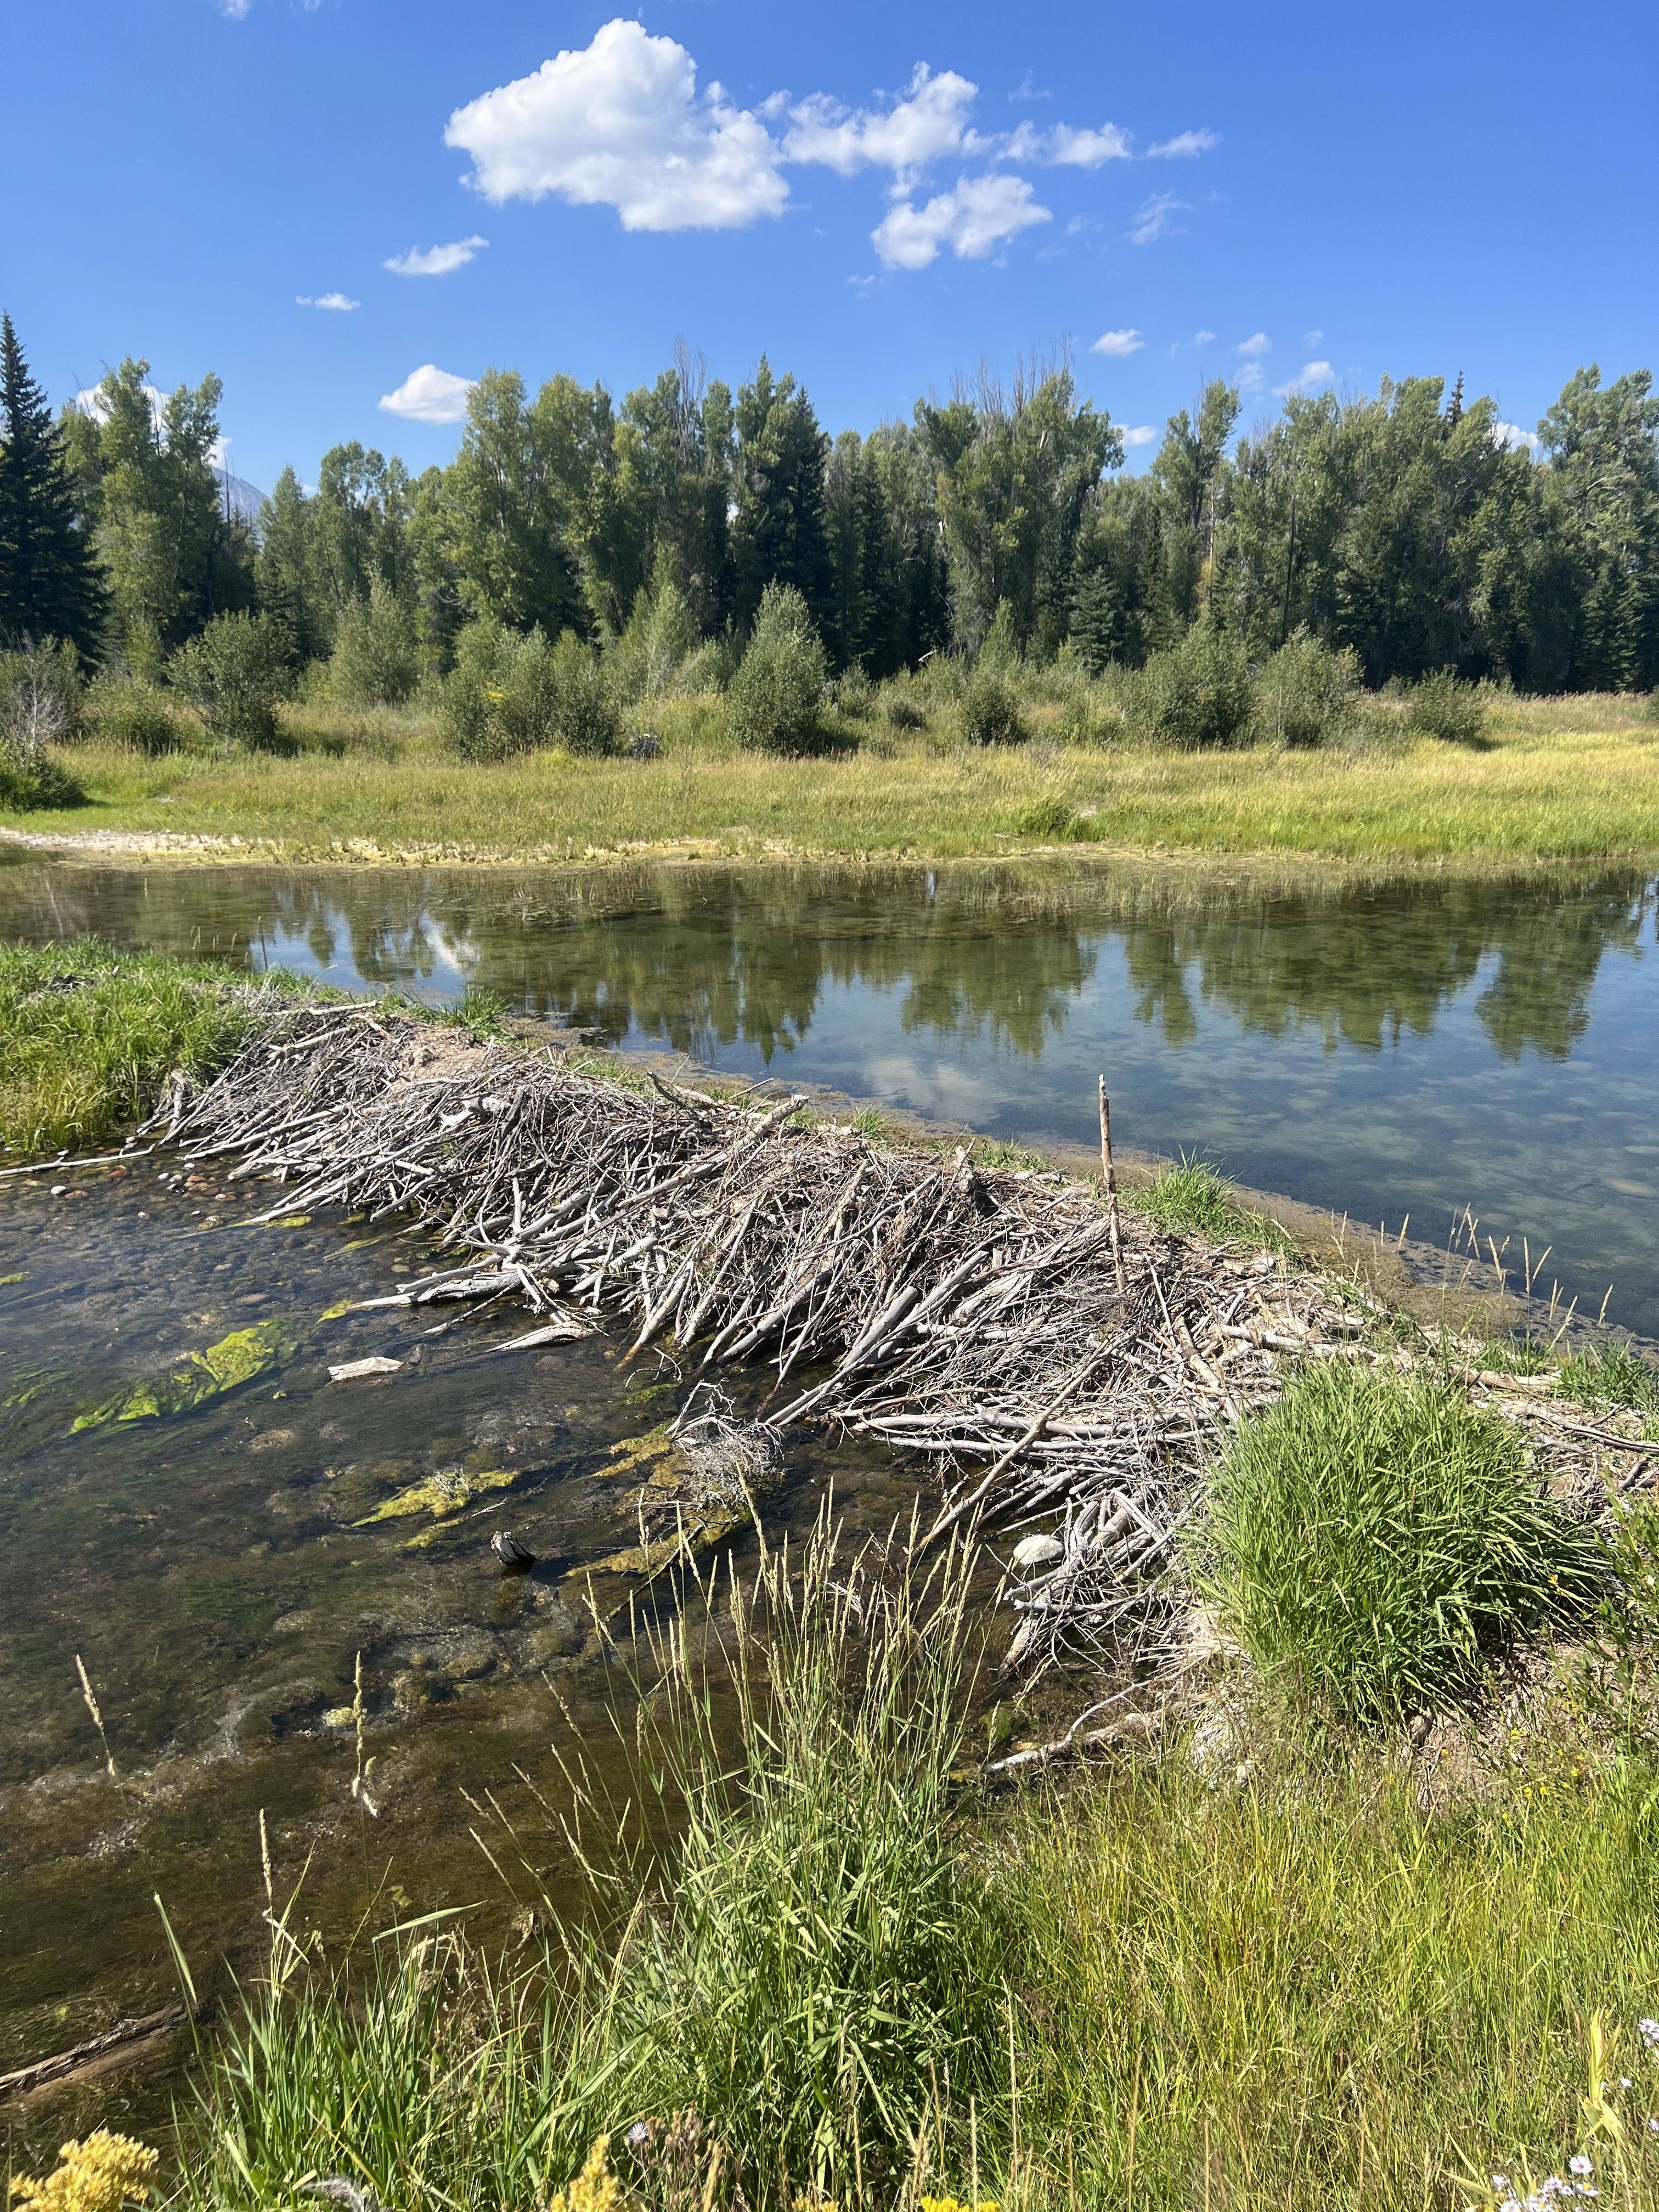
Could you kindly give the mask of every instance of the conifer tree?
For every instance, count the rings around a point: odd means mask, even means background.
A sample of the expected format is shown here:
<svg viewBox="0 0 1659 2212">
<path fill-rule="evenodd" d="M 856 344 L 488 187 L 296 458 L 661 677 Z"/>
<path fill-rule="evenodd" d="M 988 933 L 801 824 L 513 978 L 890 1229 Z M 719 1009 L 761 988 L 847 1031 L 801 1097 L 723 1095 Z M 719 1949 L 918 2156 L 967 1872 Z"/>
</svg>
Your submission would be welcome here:
<svg viewBox="0 0 1659 2212">
<path fill-rule="evenodd" d="M 31 375 L 9 316 L 0 317 L 0 643 L 37 643 L 47 639 L 69 640 L 90 657 L 96 657 L 106 613 L 105 588 L 88 541 L 79 526 L 62 436 L 40 386 Z"/>
</svg>

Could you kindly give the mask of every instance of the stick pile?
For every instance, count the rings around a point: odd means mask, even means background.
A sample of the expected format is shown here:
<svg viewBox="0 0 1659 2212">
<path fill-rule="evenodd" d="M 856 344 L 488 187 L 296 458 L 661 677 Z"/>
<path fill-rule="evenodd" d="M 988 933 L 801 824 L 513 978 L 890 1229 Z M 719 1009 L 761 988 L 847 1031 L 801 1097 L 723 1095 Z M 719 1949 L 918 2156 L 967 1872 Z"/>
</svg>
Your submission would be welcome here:
<svg viewBox="0 0 1659 2212">
<path fill-rule="evenodd" d="M 1012 1659 L 1039 1665 L 1079 1644 L 1150 1652 L 1167 1632 L 1177 1587 L 1176 1538 L 1198 1499 L 1203 1468 L 1226 1426 L 1277 1397 L 1283 1358 L 1365 1357 L 1353 1292 L 1281 1260 L 1168 1237 L 1059 1176 L 980 1171 L 967 1156 L 877 1146 L 848 1127 L 804 1126 L 795 1098 L 763 1108 L 718 1101 L 652 1079 L 648 1088 L 368 1006 L 289 1008 L 199 1097 L 175 1094 L 155 1125 L 200 1160 L 235 1156 L 232 1176 L 271 1178 L 289 1188 L 270 1213 L 337 1204 L 382 1214 L 413 1208 L 463 1255 L 457 1265 L 401 1285 L 392 1304 L 517 1297 L 573 1334 L 586 1314 L 624 1319 L 633 1332 L 628 1355 L 666 1342 L 699 1374 L 749 1359 L 776 1369 L 763 1413 L 774 1431 L 810 1418 L 929 1455 L 947 1499 L 927 1540 L 973 1516 L 1011 1531 L 1040 1522 L 1046 1534 L 1016 1547 L 1021 1618 Z"/>
</svg>

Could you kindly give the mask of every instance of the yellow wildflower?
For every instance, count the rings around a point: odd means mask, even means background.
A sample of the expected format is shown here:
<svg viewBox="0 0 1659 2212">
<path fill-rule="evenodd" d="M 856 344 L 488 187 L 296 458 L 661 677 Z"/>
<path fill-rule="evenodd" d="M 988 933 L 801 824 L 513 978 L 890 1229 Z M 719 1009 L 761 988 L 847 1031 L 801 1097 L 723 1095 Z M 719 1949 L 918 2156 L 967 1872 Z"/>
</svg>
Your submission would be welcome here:
<svg viewBox="0 0 1659 2212">
<path fill-rule="evenodd" d="M 58 2168 L 41 2181 L 20 2176 L 11 2183 L 11 2194 L 26 2212 L 118 2212 L 127 2202 L 146 2197 L 149 2179 L 159 2163 L 159 2153 L 133 2139 L 100 2128 L 83 2141 L 71 2141 L 60 2147 Z"/>
<path fill-rule="evenodd" d="M 593 2143 L 580 2173 L 563 2190 L 551 2197 L 544 2212 L 630 2212 L 629 2203 L 609 2158 L 609 2135 L 600 2135 Z"/>
</svg>

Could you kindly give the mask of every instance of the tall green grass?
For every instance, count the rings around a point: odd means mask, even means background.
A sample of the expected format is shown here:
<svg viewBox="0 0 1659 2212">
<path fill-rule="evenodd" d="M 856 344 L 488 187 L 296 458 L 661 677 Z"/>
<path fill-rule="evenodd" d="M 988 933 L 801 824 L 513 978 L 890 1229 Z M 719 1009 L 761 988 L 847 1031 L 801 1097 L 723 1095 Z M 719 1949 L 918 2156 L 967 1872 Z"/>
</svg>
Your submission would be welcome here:
<svg viewBox="0 0 1659 2212">
<path fill-rule="evenodd" d="M 1282 1677 L 1340 1720 L 1366 1723 L 1439 1710 L 1471 1695 L 1519 1638 L 1592 1605 L 1606 1577 L 1595 1532 L 1544 1495 L 1516 1431 L 1497 1416 L 1472 1407 L 1459 1387 L 1430 1376 L 1356 1370 L 1334 1363 L 1304 1369 L 1275 1407 L 1234 1431 L 1211 1479 L 1202 1578 L 1230 1629 L 1265 1674 Z"/>
<path fill-rule="evenodd" d="M 253 978 L 220 964 L 184 963 L 164 956 L 118 951 L 87 937 L 73 943 L 40 948 L 0 946 L 0 1146 L 21 1156 L 95 1145 L 147 1114 L 174 1067 L 198 1075 L 232 1057 L 270 993 L 295 989 L 293 978 Z"/>
<path fill-rule="evenodd" d="M 896 2201 L 907 2176 L 953 2154 L 970 2163 L 982 2119 L 988 2158 L 1006 2128 L 1008 1934 L 973 1846 L 968 1806 L 953 1784 L 971 1667 L 965 1559 L 955 1553 L 927 1581 L 871 1572 L 822 1532 L 800 1563 L 770 1556 L 751 1591 L 732 1589 L 723 1651 L 708 1664 L 682 1626 L 670 1629 L 652 1655 L 637 1741 L 641 1802 L 630 1813 L 577 1799 L 572 1835 L 672 1834 L 672 1846 L 655 1862 L 579 1844 L 593 1887 L 594 1923 L 572 1930 L 535 1980 L 495 1978 L 453 1942 L 394 1938 L 355 2002 L 344 1980 L 280 1969 L 211 2063 L 185 2179 L 188 2203 L 204 2208 L 278 2203 L 309 2174 L 334 2171 L 369 2179 L 387 2204 L 528 2205 L 574 2173 L 593 2136 L 694 2111 L 724 2146 L 730 2179 L 754 2206 L 817 2199 Z"/>
</svg>

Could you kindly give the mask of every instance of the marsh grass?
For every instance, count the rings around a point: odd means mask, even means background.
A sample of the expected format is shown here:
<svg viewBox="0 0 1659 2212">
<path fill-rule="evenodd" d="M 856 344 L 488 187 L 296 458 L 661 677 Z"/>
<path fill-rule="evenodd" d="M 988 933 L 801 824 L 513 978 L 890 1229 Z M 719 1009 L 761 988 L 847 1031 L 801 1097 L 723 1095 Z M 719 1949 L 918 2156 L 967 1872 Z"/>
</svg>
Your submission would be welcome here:
<svg viewBox="0 0 1659 2212">
<path fill-rule="evenodd" d="M 1619 1407 L 1650 1414 L 1659 1413 L 1659 1370 L 1626 1343 L 1614 1341 L 1599 1348 L 1593 1346 L 1571 1355 L 1560 1363 L 1560 1388 L 1565 1395 L 1589 1407 Z"/>
<path fill-rule="evenodd" d="M 116 951 L 99 940 L 85 938 L 70 944 L 38 949 L 0 946 L 0 1146 L 22 1155 L 95 1145 L 147 1113 L 174 1067 L 198 1074 L 223 1063 L 240 1044 L 262 1001 L 300 988 L 292 977 L 253 977 L 222 965 L 181 962 L 164 956 Z"/>
<path fill-rule="evenodd" d="M 418 708 L 359 714 L 309 703 L 284 710 L 295 757 L 177 752 L 155 758 L 95 739 L 64 755 L 90 804 L 15 817 L 22 828 L 74 836 L 101 829 L 270 840 L 295 857 L 416 852 L 465 856 L 578 856 L 650 845 L 694 846 L 726 854 L 969 855 L 1054 842 L 1218 854 L 1297 853 L 1370 860 L 1571 859 L 1659 851 L 1659 727 L 1628 701 L 1501 702 L 1492 709 L 1488 748 L 1480 751 L 1419 738 L 1378 750 L 1278 749 L 1264 744 L 1183 753 L 1127 741 L 1052 744 L 1071 708 L 1033 702 L 1024 711 L 1042 744 L 965 746 L 956 730 L 957 705 L 943 678 L 896 690 L 893 702 L 922 716 L 920 728 L 832 714 L 834 743 L 822 754 L 782 761 L 736 746 L 720 695 L 652 702 L 647 720 L 661 747 L 655 760 L 586 759 L 555 750 L 479 766 L 455 760 Z M 1104 708 L 1086 726 L 1103 733 L 1112 726 Z"/>
<path fill-rule="evenodd" d="M 1212 1164 L 1197 1156 L 1184 1156 L 1179 1163 L 1161 1168 L 1148 1184 L 1123 1189 L 1123 1203 L 1147 1217 L 1170 1235 L 1199 1235 L 1218 1243 L 1247 1241 L 1259 1249 L 1288 1252 L 1291 1242 L 1282 1228 L 1270 1218 L 1248 1206 Z"/>
<path fill-rule="evenodd" d="M 1521 1638 L 1592 1607 L 1607 1579 L 1603 1555 L 1593 1530 L 1541 1493 L 1515 1430 L 1496 1416 L 1472 1407 L 1459 1387 L 1429 1376 L 1361 1372 L 1333 1364 L 1304 1369 L 1273 1408 L 1234 1431 L 1212 1478 L 1200 1573 L 1210 1597 L 1259 1668 L 1343 1723 L 1376 1723 L 1443 1710 L 1469 1698 Z"/>
</svg>

